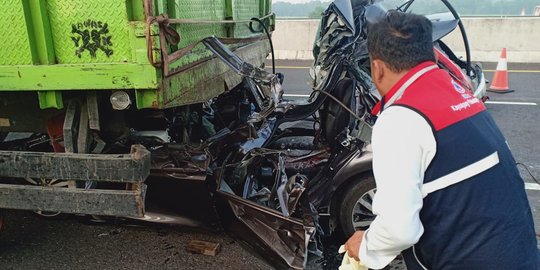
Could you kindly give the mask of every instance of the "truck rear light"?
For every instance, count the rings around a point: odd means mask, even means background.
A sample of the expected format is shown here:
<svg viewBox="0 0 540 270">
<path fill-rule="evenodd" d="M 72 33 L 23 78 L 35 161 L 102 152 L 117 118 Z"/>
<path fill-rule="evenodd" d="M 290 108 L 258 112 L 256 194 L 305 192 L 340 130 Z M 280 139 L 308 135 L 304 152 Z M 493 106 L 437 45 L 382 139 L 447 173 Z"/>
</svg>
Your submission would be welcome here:
<svg viewBox="0 0 540 270">
<path fill-rule="evenodd" d="M 131 101 L 129 95 L 124 91 L 114 91 L 110 97 L 110 101 L 113 108 L 113 109 L 118 110 L 124 110 L 128 108 L 131 104 Z"/>
</svg>

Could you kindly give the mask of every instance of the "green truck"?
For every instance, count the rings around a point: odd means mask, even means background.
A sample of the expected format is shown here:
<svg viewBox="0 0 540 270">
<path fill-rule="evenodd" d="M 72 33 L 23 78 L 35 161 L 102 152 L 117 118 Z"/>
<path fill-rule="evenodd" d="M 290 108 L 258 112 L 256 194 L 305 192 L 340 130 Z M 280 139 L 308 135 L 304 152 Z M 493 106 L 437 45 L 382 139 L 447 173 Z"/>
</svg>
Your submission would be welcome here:
<svg viewBox="0 0 540 270">
<path fill-rule="evenodd" d="M 0 208 L 30 210 L 42 213 L 65 213 L 141 217 L 145 214 L 145 180 L 155 168 L 164 169 L 155 173 L 173 174 L 187 180 L 204 179 L 205 155 L 197 150 L 201 143 L 216 135 L 217 128 L 210 123 L 214 98 L 242 84 L 242 78 L 202 44 L 203 38 L 214 37 L 241 58 L 255 66 L 262 66 L 270 51 L 269 36 L 276 23 L 269 0 L 8 0 L 3 2 L 4 19 L 0 23 L 0 165 Z M 160 146 L 154 142 L 167 143 L 171 149 L 189 149 L 190 157 L 172 158 L 178 162 L 172 173 L 169 165 L 171 157 L 160 163 Z"/>
</svg>

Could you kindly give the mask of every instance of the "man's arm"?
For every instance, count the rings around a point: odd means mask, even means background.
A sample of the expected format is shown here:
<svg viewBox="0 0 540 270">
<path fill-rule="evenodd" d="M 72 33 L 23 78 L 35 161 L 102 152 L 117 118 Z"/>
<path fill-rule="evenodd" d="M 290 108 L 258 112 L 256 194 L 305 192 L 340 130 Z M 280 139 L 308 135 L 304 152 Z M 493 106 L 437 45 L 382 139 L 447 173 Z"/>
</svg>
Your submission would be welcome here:
<svg viewBox="0 0 540 270">
<path fill-rule="evenodd" d="M 424 118 L 417 113 L 404 107 L 395 106 L 387 109 L 380 116 L 374 129 L 372 141 L 373 151 L 373 168 L 377 189 L 373 204 L 373 211 L 377 216 L 369 228 L 363 236 L 359 251 L 359 257 L 362 263 L 371 268 L 378 269 L 382 268 L 391 262 L 401 251 L 410 247 L 416 243 L 423 233 L 423 227 L 419 217 L 419 213 L 423 204 L 421 189 L 425 170 L 435 155 L 436 149 L 436 143 L 430 126 Z"/>
</svg>

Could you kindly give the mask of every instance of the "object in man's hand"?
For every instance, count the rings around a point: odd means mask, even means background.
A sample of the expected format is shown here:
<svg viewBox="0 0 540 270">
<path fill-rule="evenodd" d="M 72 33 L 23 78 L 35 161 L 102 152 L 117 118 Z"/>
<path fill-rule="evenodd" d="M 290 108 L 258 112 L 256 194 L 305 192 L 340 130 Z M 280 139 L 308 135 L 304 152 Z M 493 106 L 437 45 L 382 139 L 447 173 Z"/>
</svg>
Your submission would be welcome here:
<svg viewBox="0 0 540 270">
<path fill-rule="evenodd" d="M 357 261 L 353 258 L 350 257 L 346 251 L 344 245 L 341 245 L 339 249 L 338 253 L 344 253 L 342 263 L 338 270 L 367 270 L 369 269 L 365 266 L 360 263 L 362 262 Z"/>
</svg>

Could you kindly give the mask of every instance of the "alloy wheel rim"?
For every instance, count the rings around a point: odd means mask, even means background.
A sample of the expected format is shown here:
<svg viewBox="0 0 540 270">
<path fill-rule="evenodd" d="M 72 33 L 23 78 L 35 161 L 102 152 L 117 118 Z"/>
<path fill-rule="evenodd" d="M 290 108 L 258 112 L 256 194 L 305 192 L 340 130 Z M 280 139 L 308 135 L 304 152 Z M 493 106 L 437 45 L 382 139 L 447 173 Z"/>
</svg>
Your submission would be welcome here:
<svg viewBox="0 0 540 270">
<path fill-rule="evenodd" d="M 352 218 L 352 225 L 355 231 L 360 230 L 366 230 L 374 219 L 375 218 L 372 207 L 374 197 L 376 192 L 376 188 L 375 188 L 368 191 L 361 195 L 354 205 L 352 213 L 351 212 Z"/>
</svg>

